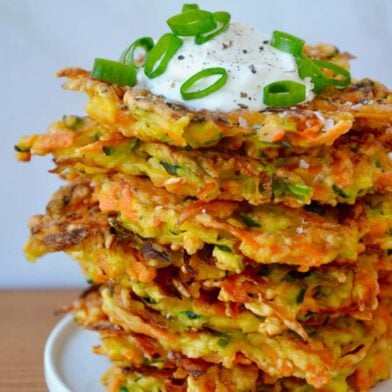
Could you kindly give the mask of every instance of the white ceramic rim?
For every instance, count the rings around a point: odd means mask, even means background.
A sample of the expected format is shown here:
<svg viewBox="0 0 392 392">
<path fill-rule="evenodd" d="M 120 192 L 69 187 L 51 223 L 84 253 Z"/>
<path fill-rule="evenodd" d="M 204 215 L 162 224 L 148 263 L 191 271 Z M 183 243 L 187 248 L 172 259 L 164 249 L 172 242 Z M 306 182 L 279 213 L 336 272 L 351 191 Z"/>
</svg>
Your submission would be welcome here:
<svg viewBox="0 0 392 392">
<path fill-rule="evenodd" d="M 46 342 L 44 352 L 44 370 L 46 383 L 49 391 L 64 392 L 72 392 L 67 386 L 58 371 L 59 366 L 57 366 L 58 360 L 58 353 L 64 341 L 70 335 L 75 328 L 73 317 L 70 315 L 66 315 L 54 328 L 51 332 Z"/>
</svg>

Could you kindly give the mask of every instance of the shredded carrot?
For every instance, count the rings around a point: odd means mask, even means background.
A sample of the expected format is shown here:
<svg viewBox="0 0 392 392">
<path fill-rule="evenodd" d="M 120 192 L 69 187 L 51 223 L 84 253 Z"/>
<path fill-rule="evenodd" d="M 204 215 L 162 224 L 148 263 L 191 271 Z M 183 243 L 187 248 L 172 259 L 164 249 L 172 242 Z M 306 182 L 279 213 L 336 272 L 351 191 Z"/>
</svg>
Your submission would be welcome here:
<svg viewBox="0 0 392 392">
<path fill-rule="evenodd" d="M 70 130 L 65 130 L 65 129 L 52 134 L 42 134 L 37 136 L 32 145 L 31 149 L 34 154 L 44 155 L 49 153 L 53 151 L 53 150 L 70 147 L 74 142 L 75 134 Z"/>
<path fill-rule="evenodd" d="M 89 153 L 98 154 L 102 153 L 103 149 L 103 147 L 110 147 L 120 145 L 128 140 L 128 139 L 123 136 L 122 135 L 122 134 L 117 133 L 110 136 L 112 137 L 108 140 L 100 140 L 96 142 L 88 144 L 79 149 L 80 152 L 85 153 Z"/>
<path fill-rule="evenodd" d="M 327 370 L 319 367 L 315 365 L 309 365 L 307 366 L 306 371 L 306 377 L 307 381 L 317 389 L 318 389 L 326 385 L 331 381 L 331 377 Z"/>
<path fill-rule="evenodd" d="M 350 120 L 341 120 L 332 128 L 326 132 L 321 134 L 313 139 L 308 141 L 308 146 L 314 146 L 323 144 L 328 145 L 332 145 L 335 140 L 342 135 L 348 132 L 352 128 L 353 122 Z"/>
<path fill-rule="evenodd" d="M 279 128 L 271 130 L 263 137 L 263 139 L 264 141 L 269 142 L 277 142 L 281 140 L 284 136 L 285 135 L 285 131 L 283 129 Z"/>
<path fill-rule="evenodd" d="M 311 127 L 307 127 L 306 129 L 301 132 L 301 137 L 305 139 L 311 139 L 315 137 L 320 132 L 322 127 L 320 122 L 317 124 Z"/>
<path fill-rule="evenodd" d="M 132 192 L 129 187 L 127 183 L 119 181 L 113 183 L 106 189 L 102 189 L 98 191 L 99 195 L 98 197 L 100 205 L 100 207 L 103 212 L 107 212 L 114 211 L 123 213 L 125 217 L 130 218 L 128 219 L 132 220 L 136 217 L 132 208 Z"/>
<path fill-rule="evenodd" d="M 118 129 L 122 131 L 122 133 L 126 136 L 135 136 L 132 131 L 132 127 L 133 127 L 137 120 L 128 113 L 126 113 L 120 110 L 119 109 L 116 113 L 116 122 L 118 125 Z"/>
<path fill-rule="evenodd" d="M 156 270 L 151 268 L 146 267 L 146 265 L 141 262 L 133 262 L 131 266 L 128 271 L 130 275 L 134 277 L 136 281 L 141 281 L 139 282 L 147 283 L 153 281 L 156 276 Z"/>
<path fill-rule="evenodd" d="M 216 191 L 218 191 L 216 183 L 212 182 L 206 182 L 197 192 L 197 197 L 201 199 L 206 201 L 209 199 L 209 195 L 216 189 Z"/>
<path fill-rule="evenodd" d="M 247 301 L 248 297 L 248 288 L 244 281 L 241 279 L 237 279 L 236 275 L 226 278 L 222 286 L 222 289 L 227 292 L 230 296 L 232 301 L 243 303 Z"/>
</svg>

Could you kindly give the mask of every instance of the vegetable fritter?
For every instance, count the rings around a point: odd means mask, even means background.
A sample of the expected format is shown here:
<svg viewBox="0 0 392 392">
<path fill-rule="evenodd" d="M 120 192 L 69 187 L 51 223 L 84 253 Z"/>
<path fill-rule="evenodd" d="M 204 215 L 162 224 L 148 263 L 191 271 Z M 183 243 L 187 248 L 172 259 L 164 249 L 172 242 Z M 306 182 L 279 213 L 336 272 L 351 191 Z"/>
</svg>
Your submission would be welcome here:
<svg viewBox="0 0 392 392">
<path fill-rule="evenodd" d="M 199 330 L 191 329 L 181 331 L 175 321 L 170 318 L 161 318 L 157 315 L 144 312 L 142 302 L 135 301 L 125 289 L 115 298 L 111 287 L 101 289 L 103 305 L 99 305 L 100 295 L 95 292 L 91 301 L 87 295 L 74 307 L 76 319 L 86 327 L 108 332 L 99 351 L 111 357 L 117 365 L 123 368 L 137 368 L 147 364 L 151 367 L 161 369 L 172 356 L 164 353 L 178 353 L 192 359 L 201 359 L 213 364 L 221 364 L 225 367 L 254 364 L 272 378 L 291 377 L 302 379 L 317 388 L 331 386 L 355 373 L 357 367 L 363 370 L 370 365 L 363 362 L 366 355 L 374 350 L 381 356 L 385 355 L 384 361 L 389 361 L 391 350 L 387 342 L 389 338 L 390 312 L 382 303 L 374 313 L 372 321 L 366 322 L 355 320 L 348 316 L 332 317 L 321 325 L 307 327 L 313 332 L 309 341 L 305 343 L 296 334 L 284 333 L 271 339 L 260 333 L 218 333 L 203 327 Z M 387 376 L 383 370 L 380 375 L 382 379 Z M 183 315 L 197 321 L 195 316 Z"/>
<path fill-rule="evenodd" d="M 246 201 L 254 205 L 269 203 L 283 203 L 292 207 L 300 207 L 314 201 L 324 204 L 335 205 L 339 202 L 353 204 L 358 197 L 370 193 L 384 194 L 392 191 L 392 163 L 388 155 L 392 147 L 392 142 L 380 141 L 372 134 L 365 134 L 361 136 L 351 135 L 342 137 L 331 147 L 326 146 L 308 150 L 301 154 L 253 158 L 228 150 L 185 151 L 162 144 L 141 142 L 134 138 L 126 138 L 120 134 L 114 133 L 107 134 L 97 123 L 87 118 L 68 116 L 62 122 L 53 123 L 46 134 L 29 136 L 21 139 L 16 147 L 19 151 L 27 151 L 20 154 L 20 159 L 29 159 L 31 155 L 42 155 L 50 153 L 54 156 L 57 173 L 67 176 L 97 173 L 119 173 L 137 176 L 148 176 L 156 187 L 163 187 L 170 192 L 186 196 L 196 197 L 201 201 L 222 200 Z"/>
</svg>

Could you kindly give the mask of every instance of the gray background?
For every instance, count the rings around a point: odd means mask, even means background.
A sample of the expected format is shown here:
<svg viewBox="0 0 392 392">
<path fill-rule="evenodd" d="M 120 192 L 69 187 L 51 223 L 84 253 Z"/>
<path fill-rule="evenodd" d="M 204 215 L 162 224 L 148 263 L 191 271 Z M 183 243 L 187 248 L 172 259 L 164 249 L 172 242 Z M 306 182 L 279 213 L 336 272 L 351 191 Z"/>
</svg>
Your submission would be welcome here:
<svg viewBox="0 0 392 392">
<path fill-rule="evenodd" d="M 98 0 L 70 0 L 56 1 L 0 0 L 0 114 L 1 134 L 0 251 L 0 288 L 19 287 L 62 287 L 83 285 L 84 281 L 77 265 L 63 254 L 48 255 L 33 265 L 25 261 L 21 249 L 28 235 L 26 223 L 30 215 L 43 211 L 50 196 L 61 183 L 56 177 L 47 173 L 52 166 L 50 158 L 36 158 L 28 164 L 14 162 L 13 146 L 21 135 L 43 132 L 50 123 L 65 114 L 82 114 L 86 98 L 81 94 L 61 91 L 61 81 L 55 79 L 54 75 L 57 70 L 65 66 L 78 66 L 90 68 L 95 57 L 118 58 L 124 48 L 137 38 L 144 35 L 158 36 L 167 31 L 165 20 L 180 10 L 183 1 L 143 0 L 112 1 Z M 232 20 L 247 23 L 266 33 L 279 29 L 303 37 L 308 43 L 329 42 L 356 55 L 358 59 L 353 62 L 352 72 L 355 77 L 372 77 L 392 87 L 392 0 L 211 0 L 198 2 L 209 10 L 226 10 L 232 13 Z"/>
</svg>

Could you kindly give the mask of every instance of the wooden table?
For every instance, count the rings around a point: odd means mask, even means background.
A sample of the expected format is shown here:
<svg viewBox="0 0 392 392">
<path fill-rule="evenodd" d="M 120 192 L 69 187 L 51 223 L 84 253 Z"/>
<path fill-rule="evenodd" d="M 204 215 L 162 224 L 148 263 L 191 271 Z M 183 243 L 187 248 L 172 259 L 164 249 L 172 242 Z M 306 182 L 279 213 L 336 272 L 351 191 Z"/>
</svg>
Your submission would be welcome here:
<svg viewBox="0 0 392 392">
<path fill-rule="evenodd" d="M 44 380 L 43 365 L 43 352 L 46 339 L 51 330 L 62 317 L 54 315 L 54 310 L 59 308 L 63 305 L 68 304 L 77 297 L 80 290 L 52 290 L 38 291 L 0 291 L 0 392 L 40 392 L 47 391 Z"/>
</svg>

